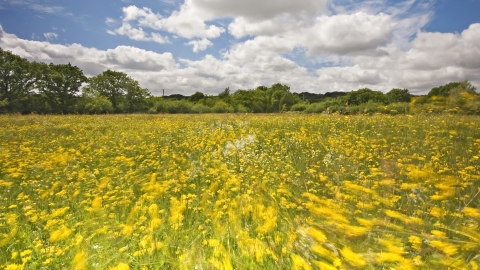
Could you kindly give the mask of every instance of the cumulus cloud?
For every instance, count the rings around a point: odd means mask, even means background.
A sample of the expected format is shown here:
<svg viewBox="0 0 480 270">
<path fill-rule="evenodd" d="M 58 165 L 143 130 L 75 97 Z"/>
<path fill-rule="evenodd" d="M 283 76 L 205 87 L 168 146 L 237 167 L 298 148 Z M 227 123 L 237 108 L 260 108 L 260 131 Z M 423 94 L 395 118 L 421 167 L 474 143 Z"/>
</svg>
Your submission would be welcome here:
<svg viewBox="0 0 480 270">
<path fill-rule="evenodd" d="M 128 22 L 123 22 L 122 26 L 112 31 L 113 30 L 109 30 L 106 32 L 112 35 L 123 35 L 128 37 L 133 40 L 140 41 L 153 41 L 162 44 L 166 43 L 170 43 L 168 37 L 164 37 L 161 35 L 157 33 L 146 33 L 141 27 L 137 28 L 132 27 Z"/>
<path fill-rule="evenodd" d="M 142 27 L 158 30 L 168 31 L 182 37 L 191 39 L 196 37 L 203 38 L 217 38 L 222 33 L 226 31 L 222 28 L 215 25 L 206 25 L 204 20 L 192 9 L 185 5 L 181 7 L 180 11 L 174 11 L 169 17 L 165 18 L 160 13 L 155 13 L 148 7 L 139 8 L 134 5 L 123 8 L 123 26 L 112 31 L 113 32 L 126 35 L 133 39 L 136 35 L 129 36 L 126 28 L 132 28 L 131 23 L 135 23 Z M 141 30 L 141 28 L 136 28 L 136 30 Z"/>
<path fill-rule="evenodd" d="M 46 42 L 34 41 L 21 39 L 12 34 L 5 33 L 0 26 L 0 46 L 3 48 L 30 60 L 58 63 L 66 63 L 70 62 L 75 64 L 82 68 L 87 75 L 96 75 L 107 69 L 114 69 L 124 71 L 134 70 L 145 71 L 155 71 L 170 70 L 176 68 L 176 63 L 171 53 L 163 53 L 161 54 L 129 46 L 119 46 L 113 49 L 103 50 L 85 47 L 79 44 L 63 45 Z"/>
<path fill-rule="evenodd" d="M 385 45 L 392 39 L 392 25 L 390 16 L 382 13 L 375 15 L 370 15 L 363 12 L 359 12 L 352 14 L 345 14 L 333 16 L 320 16 L 313 27 L 298 32 L 292 35 L 302 42 L 302 45 L 308 47 L 307 56 L 324 53 L 328 53 L 345 54 L 372 49 Z"/>
<path fill-rule="evenodd" d="M 209 40 L 204 38 L 200 40 L 192 40 L 185 44 L 190 45 L 194 46 L 193 47 L 193 52 L 198 52 L 204 50 L 213 45 L 213 43 Z"/>
<path fill-rule="evenodd" d="M 433 87 L 453 81 L 462 81 L 468 79 L 475 85 L 480 86 L 480 24 L 473 24 L 460 34 L 443 33 L 419 32 L 412 41 L 409 49 L 389 48 L 389 54 L 382 56 L 375 56 L 361 55 L 350 58 L 354 65 L 329 68 L 323 68 L 316 70 L 321 82 L 330 83 L 334 81 L 343 83 L 345 89 L 356 89 L 360 87 L 369 87 L 380 90 L 387 91 L 394 87 L 402 87 L 409 88 L 412 93 L 425 93 Z"/>
<path fill-rule="evenodd" d="M 326 1 L 274 1 L 256 2 L 252 9 L 252 0 L 243 1 L 217 0 L 186 0 L 178 9 L 165 16 L 144 7 L 129 6 L 122 9 L 123 15 L 118 21 L 110 18 L 105 21 L 110 28 L 109 34 L 124 35 L 135 40 L 154 41 L 160 43 L 170 42 L 164 32 L 174 33 L 174 43 L 191 45 L 193 50 L 198 53 L 217 44 L 218 39 L 226 30 L 237 39 L 219 48 L 224 48 L 218 57 L 208 54 L 197 60 L 179 59 L 170 53 L 158 53 L 128 46 L 120 46 L 107 50 L 84 47 L 78 44 L 61 45 L 35 41 L 23 40 L 0 29 L 0 46 L 31 60 L 59 63 L 71 62 L 81 67 L 87 75 L 95 75 L 109 68 L 126 72 L 155 94 L 157 90 L 165 89 L 168 94 L 178 93 L 189 94 L 199 91 L 209 94 L 216 94 L 228 86 L 232 89 L 247 89 L 278 82 L 290 85 L 293 92 L 304 92 L 348 91 L 364 87 L 386 92 L 395 87 L 409 88 L 412 93 L 426 93 L 433 87 L 453 81 L 469 80 L 476 86 L 480 86 L 480 24 L 474 24 L 460 33 L 432 33 L 421 30 L 431 20 L 432 14 L 428 6 L 429 0 L 409 0 L 390 6 L 381 1 L 336 1 L 334 9 L 325 10 Z M 217 18 L 232 18 L 224 21 L 228 26 L 218 23 Z M 273 9 L 267 10 L 268 4 Z"/>
</svg>

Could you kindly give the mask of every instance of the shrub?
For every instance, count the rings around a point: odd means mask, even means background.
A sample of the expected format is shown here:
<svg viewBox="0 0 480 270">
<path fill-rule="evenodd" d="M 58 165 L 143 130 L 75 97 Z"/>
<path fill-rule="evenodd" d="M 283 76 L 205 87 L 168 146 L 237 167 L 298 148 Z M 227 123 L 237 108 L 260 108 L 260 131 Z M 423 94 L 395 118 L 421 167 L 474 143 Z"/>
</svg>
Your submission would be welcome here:
<svg viewBox="0 0 480 270">
<path fill-rule="evenodd" d="M 309 104 L 303 103 L 298 103 L 296 104 L 295 104 L 291 107 L 290 111 L 299 111 L 297 112 L 305 111 L 308 105 Z"/>
<path fill-rule="evenodd" d="M 225 102 L 221 100 L 217 101 L 212 109 L 212 112 L 217 113 L 233 113 L 234 111 L 233 107 Z"/>
<path fill-rule="evenodd" d="M 306 113 L 321 113 L 325 111 L 326 109 L 325 104 L 323 103 L 311 103 L 313 104 L 309 104 L 304 111 Z"/>
<path fill-rule="evenodd" d="M 193 113 L 209 113 L 211 112 L 211 108 L 201 103 L 196 103 L 191 109 Z"/>
</svg>

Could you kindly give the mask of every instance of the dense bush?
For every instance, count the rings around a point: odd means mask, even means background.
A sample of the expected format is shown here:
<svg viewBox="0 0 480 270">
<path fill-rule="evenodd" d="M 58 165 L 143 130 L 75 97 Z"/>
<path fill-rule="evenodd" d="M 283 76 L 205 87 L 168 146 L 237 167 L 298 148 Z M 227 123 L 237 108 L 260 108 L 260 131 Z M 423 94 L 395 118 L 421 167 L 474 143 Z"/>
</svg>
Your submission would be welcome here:
<svg viewBox="0 0 480 270">
<path fill-rule="evenodd" d="M 305 111 L 307 109 L 308 105 L 309 104 L 303 103 L 297 103 L 292 106 L 291 111 Z"/>
<path fill-rule="evenodd" d="M 217 113 L 230 113 L 234 112 L 234 110 L 232 106 L 221 100 L 217 101 L 212 109 L 212 112 Z"/>
</svg>

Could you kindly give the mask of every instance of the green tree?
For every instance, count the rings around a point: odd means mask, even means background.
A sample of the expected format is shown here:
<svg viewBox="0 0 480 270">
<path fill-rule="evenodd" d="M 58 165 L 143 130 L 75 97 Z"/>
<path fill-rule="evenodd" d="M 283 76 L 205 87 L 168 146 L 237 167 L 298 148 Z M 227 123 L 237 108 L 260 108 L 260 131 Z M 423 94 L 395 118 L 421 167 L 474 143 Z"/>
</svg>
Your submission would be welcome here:
<svg viewBox="0 0 480 270">
<path fill-rule="evenodd" d="M 110 113 L 114 111 L 113 108 L 112 104 L 108 98 L 99 94 L 95 94 L 94 96 L 87 98 L 87 100 L 85 104 L 85 110 L 87 113 L 94 114 Z"/>
<path fill-rule="evenodd" d="M 468 81 L 464 81 L 459 83 L 457 87 L 451 89 L 448 97 L 446 103 L 448 109 L 453 109 L 463 113 L 472 114 L 480 114 L 480 95 L 476 92 L 476 88 Z"/>
<path fill-rule="evenodd" d="M 385 95 L 380 91 L 374 91 L 370 89 L 366 88 L 363 88 L 358 90 L 349 92 L 345 97 L 345 100 L 348 101 L 349 106 L 350 105 L 358 105 L 369 102 L 380 103 L 386 104 L 387 102 Z"/>
<path fill-rule="evenodd" d="M 29 61 L 1 48 L 0 49 L 0 100 L 2 103 L 4 110 L 11 112 L 17 112 L 23 110 L 23 102 L 27 99 L 30 92 L 34 87 L 36 79 L 34 67 L 30 63 Z"/>
<path fill-rule="evenodd" d="M 240 90 L 235 91 L 231 96 L 232 105 L 235 107 L 239 107 L 240 106 L 246 108 L 247 111 L 254 112 L 263 112 L 262 103 L 259 96 L 263 95 L 263 92 L 255 90 L 244 90 L 240 89 Z"/>
<path fill-rule="evenodd" d="M 132 79 L 127 85 L 125 95 L 126 108 L 129 113 L 145 111 L 148 109 L 147 98 L 151 95 L 147 88 L 140 88 L 138 81 Z"/>
<path fill-rule="evenodd" d="M 410 102 L 411 100 L 411 96 L 408 89 L 401 89 L 395 88 L 391 90 L 385 95 L 388 102 L 388 103 L 405 102 Z"/>
<path fill-rule="evenodd" d="M 224 89 L 224 91 L 219 94 L 218 97 L 225 102 L 229 104 L 230 104 L 231 100 L 230 99 L 230 91 L 229 87 L 228 87 Z"/>
<path fill-rule="evenodd" d="M 204 97 L 205 99 L 205 95 L 201 92 L 196 92 L 191 96 L 190 96 L 189 100 L 195 103 L 196 103 L 203 99 Z"/>
<path fill-rule="evenodd" d="M 459 86 L 460 86 L 461 82 L 451 82 L 447 84 L 442 86 L 432 88 L 429 92 L 428 95 L 429 99 L 430 98 L 434 96 L 449 96 L 451 90 Z"/>
<path fill-rule="evenodd" d="M 52 63 L 48 65 L 42 63 L 37 65 L 38 76 L 36 86 L 43 93 L 54 112 L 65 113 L 71 113 L 78 98 L 78 94 L 83 83 L 87 82 L 87 77 L 85 77 L 82 70 L 78 66 L 73 66 L 69 63 L 56 65 Z"/>
<path fill-rule="evenodd" d="M 127 75 L 126 73 L 108 70 L 100 74 L 89 79 L 89 84 L 83 90 L 90 95 L 97 93 L 107 98 L 111 103 L 113 107 L 113 111 L 118 113 L 124 111 L 133 112 L 139 108 L 137 104 L 143 103 L 146 105 L 146 99 L 149 95 L 148 90 L 140 87 L 138 82 Z"/>
</svg>

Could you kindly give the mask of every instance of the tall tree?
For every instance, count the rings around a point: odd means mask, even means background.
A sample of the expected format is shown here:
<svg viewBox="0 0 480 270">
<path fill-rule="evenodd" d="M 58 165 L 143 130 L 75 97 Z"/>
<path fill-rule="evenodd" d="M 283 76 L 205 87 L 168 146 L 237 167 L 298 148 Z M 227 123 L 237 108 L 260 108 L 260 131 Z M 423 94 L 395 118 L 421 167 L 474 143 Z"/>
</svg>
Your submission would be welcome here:
<svg viewBox="0 0 480 270">
<path fill-rule="evenodd" d="M 228 87 L 224 89 L 225 90 L 221 92 L 218 96 L 220 99 L 227 103 L 230 103 L 231 99 L 230 101 L 230 88 Z"/>
<path fill-rule="evenodd" d="M 22 110 L 22 102 L 27 98 L 28 94 L 34 87 L 35 79 L 34 71 L 29 61 L 1 48 L 0 49 L 0 101 L 7 112 L 17 112 Z"/>
<path fill-rule="evenodd" d="M 51 63 L 50 65 L 43 64 L 39 64 L 39 68 L 40 72 L 37 84 L 38 89 L 44 94 L 47 99 L 47 101 L 55 112 L 64 113 L 68 113 L 73 112 L 73 108 L 78 97 L 78 94 L 83 83 L 87 82 L 87 79 L 82 70 L 76 66 L 73 66 L 69 63 L 56 65 Z"/>
<path fill-rule="evenodd" d="M 125 94 L 126 110 L 130 113 L 144 111 L 148 109 L 147 103 L 147 99 L 150 95 L 148 89 L 140 87 L 138 81 L 129 78 L 127 85 L 125 89 Z"/>
<path fill-rule="evenodd" d="M 138 82 L 130 77 L 125 73 L 111 70 L 107 70 L 100 74 L 89 79 L 89 84 L 84 88 L 84 92 L 89 93 L 92 95 L 99 94 L 107 98 L 111 102 L 114 112 L 121 112 L 126 111 L 131 112 L 135 111 L 137 102 L 139 104 L 145 101 L 149 94 L 148 90 L 140 87 Z"/>
</svg>

